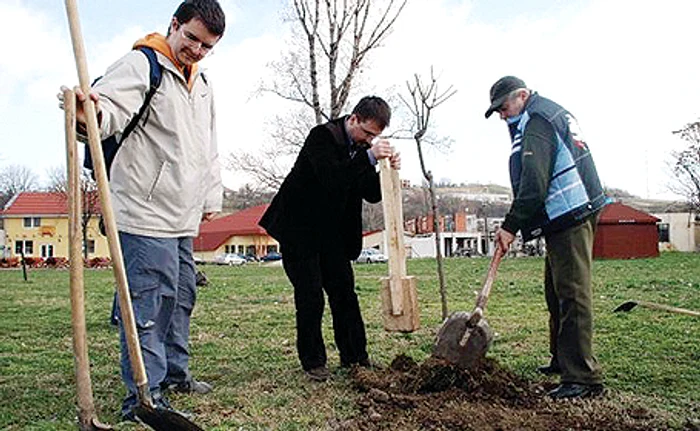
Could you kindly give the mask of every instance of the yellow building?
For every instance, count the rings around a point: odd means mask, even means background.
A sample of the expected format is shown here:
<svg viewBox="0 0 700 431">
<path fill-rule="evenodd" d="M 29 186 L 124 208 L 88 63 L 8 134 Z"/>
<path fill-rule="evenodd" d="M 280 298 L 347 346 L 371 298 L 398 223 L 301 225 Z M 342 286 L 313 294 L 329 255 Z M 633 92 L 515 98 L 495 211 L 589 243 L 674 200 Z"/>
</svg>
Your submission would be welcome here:
<svg viewBox="0 0 700 431">
<path fill-rule="evenodd" d="M 0 213 L 1 228 L 5 233 L 4 250 L 0 251 L 0 257 L 19 257 L 23 251 L 26 257 L 57 258 L 68 258 L 69 253 L 68 234 L 68 208 L 67 195 L 63 193 L 43 192 L 21 192 L 11 199 Z M 87 228 L 87 244 L 88 258 L 101 257 L 109 257 L 109 251 L 106 237 L 100 234 L 98 225 L 99 221 L 99 213 L 90 217 Z M 95 212 L 100 212 L 98 206 Z"/>
<path fill-rule="evenodd" d="M 237 253 L 243 256 L 250 255 L 259 258 L 270 252 L 279 252 L 279 245 L 258 223 L 268 206 L 267 204 L 246 209 L 201 225 L 199 236 L 194 239 L 194 252 L 195 256 L 205 261 L 213 261 L 216 255 L 232 253 Z"/>
</svg>

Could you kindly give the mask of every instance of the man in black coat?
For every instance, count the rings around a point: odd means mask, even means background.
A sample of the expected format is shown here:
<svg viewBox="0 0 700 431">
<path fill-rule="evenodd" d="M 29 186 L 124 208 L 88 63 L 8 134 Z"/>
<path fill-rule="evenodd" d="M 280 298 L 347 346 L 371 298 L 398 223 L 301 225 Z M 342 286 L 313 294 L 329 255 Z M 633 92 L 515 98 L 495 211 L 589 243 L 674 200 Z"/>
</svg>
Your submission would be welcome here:
<svg viewBox="0 0 700 431">
<path fill-rule="evenodd" d="M 394 169 L 400 169 L 400 154 L 394 151 L 387 140 L 377 139 L 390 122 L 391 111 L 386 102 L 378 97 L 364 97 L 353 110 L 352 114 L 315 127 L 311 130 L 295 163 L 260 222 L 261 226 L 280 243 L 284 269 L 293 286 L 296 310 L 297 348 L 301 364 L 309 379 L 316 381 L 326 381 L 330 375 L 326 363 L 327 359 L 321 328 L 325 291 L 328 297 L 333 319 L 334 338 L 339 351 L 341 366 L 370 366 L 366 345 L 366 336 L 357 296 L 354 290 L 354 276 L 351 263 L 359 255 L 362 244 L 362 199 L 375 204 L 381 200 L 379 176 L 375 166 L 379 159 L 388 158 Z"/>
</svg>

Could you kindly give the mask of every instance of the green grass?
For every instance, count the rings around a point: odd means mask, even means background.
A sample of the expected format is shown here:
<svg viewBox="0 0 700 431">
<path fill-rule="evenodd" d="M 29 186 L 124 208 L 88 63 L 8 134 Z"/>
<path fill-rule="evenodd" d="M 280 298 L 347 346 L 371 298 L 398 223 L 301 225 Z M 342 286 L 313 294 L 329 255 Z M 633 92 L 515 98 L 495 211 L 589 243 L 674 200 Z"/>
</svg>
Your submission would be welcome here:
<svg viewBox="0 0 700 431">
<path fill-rule="evenodd" d="M 344 371 L 338 368 L 338 357 L 333 343 L 329 311 L 324 315 L 324 331 L 333 379 L 327 384 L 307 383 L 296 362 L 293 291 L 281 267 L 248 266 L 240 268 L 204 266 L 211 285 L 200 290 L 192 331 L 192 368 L 197 377 L 215 384 L 215 392 L 205 396 L 174 396 L 173 405 L 196 413 L 196 421 L 208 429 L 277 430 L 327 429 L 330 424 L 350 417 L 358 412 L 355 400 L 358 395 Z M 700 254 L 665 253 L 658 259 L 594 262 L 595 348 L 609 391 L 641 407 L 666 414 L 671 422 L 680 427 L 689 418 L 698 419 L 700 404 L 700 318 L 639 308 L 626 313 L 611 313 L 613 308 L 626 300 L 637 299 L 700 310 Z M 24 282 L 20 270 L 0 270 L 0 430 L 75 430 L 76 409 L 67 271 L 30 270 L 30 282 Z M 504 259 L 488 306 L 487 319 L 498 335 L 489 353 L 502 364 L 531 380 L 541 379 L 534 369 L 548 359 L 547 314 L 542 291 L 542 258 Z M 409 274 L 418 277 L 422 328 L 413 334 L 385 333 L 381 322 L 378 278 L 386 274 L 387 265 L 356 265 L 356 282 L 368 333 L 370 356 L 385 365 L 402 352 L 421 362 L 428 356 L 441 319 L 434 260 L 409 260 Z M 118 334 L 108 323 L 113 286 L 110 270 L 87 270 L 85 274 L 88 329 L 93 388 L 101 421 L 116 424 L 124 390 L 118 373 Z M 488 258 L 446 260 L 450 311 L 470 310 L 488 266 Z M 137 429 L 132 425 L 118 424 L 117 429 Z"/>
</svg>

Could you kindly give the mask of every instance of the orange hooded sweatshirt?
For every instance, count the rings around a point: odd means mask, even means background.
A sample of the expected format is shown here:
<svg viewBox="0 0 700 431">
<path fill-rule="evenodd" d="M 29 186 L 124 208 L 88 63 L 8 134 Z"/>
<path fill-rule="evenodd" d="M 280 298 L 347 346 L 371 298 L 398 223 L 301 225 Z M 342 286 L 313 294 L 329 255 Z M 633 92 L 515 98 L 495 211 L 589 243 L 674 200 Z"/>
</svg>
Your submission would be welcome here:
<svg viewBox="0 0 700 431">
<path fill-rule="evenodd" d="M 190 66 L 184 66 L 179 63 L 174 56 L 171 48 L 166 39 L 166 37 L 158 33 L 152 33 L 135 42 L 132 49 L 136 49 L 142 46 L 148 47 L 153 49 L 168 57 L 171 61 L 178 69 L 182 73 L 183 77 L 189 77 L 188 82 L 188 89 L 191 91 L 198 68 L 197 64 Z"/>
</svg>

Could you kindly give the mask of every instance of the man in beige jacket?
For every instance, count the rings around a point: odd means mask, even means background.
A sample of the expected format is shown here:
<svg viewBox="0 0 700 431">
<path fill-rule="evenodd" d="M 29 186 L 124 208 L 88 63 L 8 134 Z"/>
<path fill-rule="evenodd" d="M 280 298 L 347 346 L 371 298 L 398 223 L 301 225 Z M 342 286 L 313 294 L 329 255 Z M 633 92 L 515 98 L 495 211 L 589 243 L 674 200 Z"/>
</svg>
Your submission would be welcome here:
<svg viewBox="0 0 700 431">
<path fill-rule="evenodd" d="M 150 85 L 150 67 L 148 58 L 136 48 L 146 46 L 155 51 L 162 73 L 161 82 L 139 123 L 122 143 L 110 167 L 110 187 L 142 352 L 152 395 L 157 405 L 170 408 L 161 391 L 165 389 L 206 394 L 212 389 L 209 384 L 193 379 L 188 367 L 190 318 L 196 299 L 195 268 L 192 255 L 193 239 L 198 233 L 199 223 L 221 209 L 222 194 L 216 137 L 214 100 L 210 82 L 197 65 L 221 38 L 225 27 L 224 13 L 216 0 L 188 0 L 179 5 L 170 22 L 166 37 L 153 32 L 135 43 L 134 49 L 108 68 L 104 76 L 94 84 L 90 97 L 96 102 L 102 139 L 112 136 L 120 137 L 127 125 L 143 104 Z M 120 324 L 121 354 L 121 374 L 128 391 L 122 407 L 122 418 L 135 421 L 132 409 L 138 402 L 123 331 Z M 77 113 L 79 126 L 85 123 L 85 112 L 79 108 Z M 78 100 L 85 101 L 85 95 L 78 91 Z"/>
</svg>

